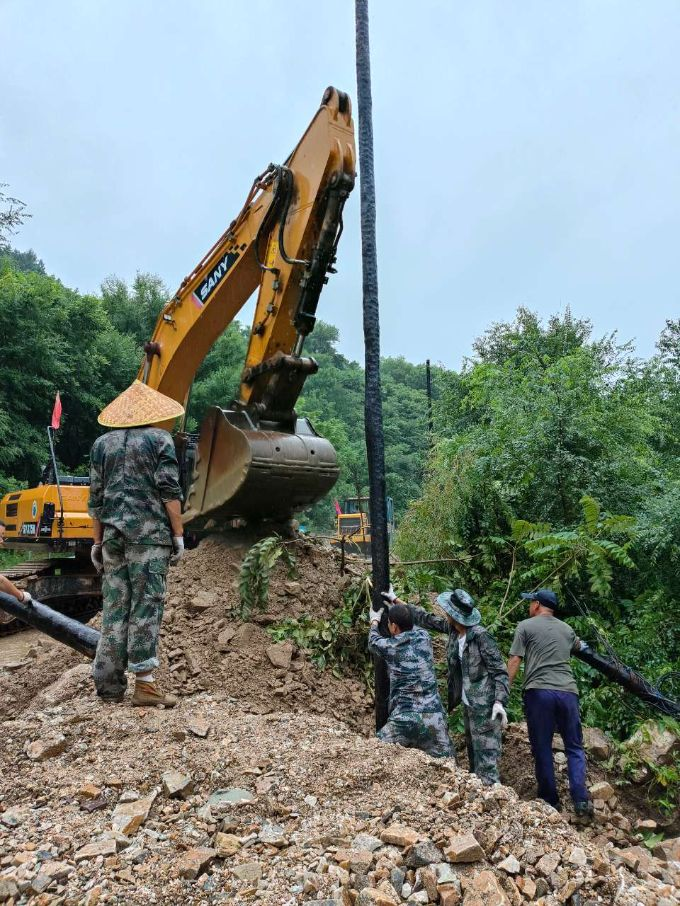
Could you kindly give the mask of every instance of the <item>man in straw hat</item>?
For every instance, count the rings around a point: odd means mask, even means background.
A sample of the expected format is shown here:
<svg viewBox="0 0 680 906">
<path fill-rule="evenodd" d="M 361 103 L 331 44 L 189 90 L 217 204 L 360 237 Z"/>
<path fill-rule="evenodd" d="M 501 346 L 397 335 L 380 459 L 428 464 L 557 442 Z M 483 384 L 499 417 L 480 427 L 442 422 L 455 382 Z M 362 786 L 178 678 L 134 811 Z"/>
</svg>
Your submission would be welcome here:
<svg viewBox="0 0 680 906">
<path fill-rule="evenodd" d="M 414 625 L 412 615 L 407 607 L 400 603 L 389 606 L 387 623 L 389 638 L 383 637 L 378 629 L 384 608 L 375 611 L 371 608 L 369 616 L 370 624 L 368 643 L 369 651 L 385 660 L 390 683 L 389 704 L 389 718 L 377 735 L 383 741 L 407 747 L 418 748 L 435 757 L 454 757 L 454 751 L 448 732 L 446 718 L 438 689 L 433 659 L 432 644 L 429 634 Z"/>
<path fill-rule="evenodd" d="M 168 432 L 154 425 L 171 422 L 183 414 L 183 406 L 140 382 L 136 381 L 103 410 L 97 421 L 112 430 L 96 439 L 91 451 L 89 512 L 93 519 L 94 542 L 91 553 L 93 564 L 99 573 L 103 572 L 103 614 L 101 635 L 92 670 L 97 693 L 105 701 L 122 702 L 127 685 L 126 669 L 136 675 L 133 705 L 156 706 L 175 706 L 176 698 L 160 691 L 152 671 L 158 667 L 157 646 L 163 611 L 168 564 L 178 562 L 184 550 L 178 463 L 172 438 Z"/>
<path fill-rule="evenodd" d="M 507 716 L 504 708 L 509 696 L 508 673 L 495 641 L 481 623 L 481 616 L 471 596 L 461 588 L 444 592 L 437 597 L 437 603 L 445 613 L 445 617 L 437 616 L 413 605 L 406 605 L 416 625 L 448 635 L 447 652 L 448 678 L 448 708 L 450 713 L 462 700 L 467 750 L 470 768 L 487 786 L 499 781 L 498 764 L 502 750 L 501 730 L 507 728 Z M 384 598 L 392 603 L 401 603 L 390 586 L 389 591 L 382 593 Z"/>
</svg>

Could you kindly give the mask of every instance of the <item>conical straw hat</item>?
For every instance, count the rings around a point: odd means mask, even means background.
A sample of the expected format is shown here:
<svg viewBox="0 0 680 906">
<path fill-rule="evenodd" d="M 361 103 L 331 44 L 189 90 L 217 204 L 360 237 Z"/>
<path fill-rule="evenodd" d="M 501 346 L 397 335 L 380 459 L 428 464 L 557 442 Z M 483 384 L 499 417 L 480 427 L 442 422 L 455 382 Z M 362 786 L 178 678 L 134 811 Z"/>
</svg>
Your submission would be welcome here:
<svg viewBox="0 0 680 906">
<path fill-rule="evenodd" d="M 112 401 L 99 415 L 98 422 L 105 427 L 116 428 L 127 428 L 173 421 L 184 414 L 184 409 L 182 405 L 171 398 L 151 388 L 136 379 L 133 384 Z"/>
</svg>

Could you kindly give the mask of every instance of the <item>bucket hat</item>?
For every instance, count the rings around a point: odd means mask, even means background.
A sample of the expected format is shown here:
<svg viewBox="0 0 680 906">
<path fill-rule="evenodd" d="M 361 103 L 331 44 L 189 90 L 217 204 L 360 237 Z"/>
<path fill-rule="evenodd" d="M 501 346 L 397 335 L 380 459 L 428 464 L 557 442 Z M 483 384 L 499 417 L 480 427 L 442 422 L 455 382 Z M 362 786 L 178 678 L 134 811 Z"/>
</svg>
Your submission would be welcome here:
<svg viewBox="0 0 680 906">
<path fill-rule="evenodd" d="M 133 384 L 124 391 L 103 409 L 98 418 L 99 424 L 112 428 L 129 428 L 172 421 L 184 414 L 184 407 L 173 399 L 153 389 L 136 379 Z"/>
<path fill-rule="evenodd" d="M 479 611 L 475 606 L 474 600 L 467 592 L 462 589 L 456 589 L 452 591 L 448 590 L 440 594 L 437 598 L 437 604 L 449 615 L 457 622 L 465 626 L 470 627 L 477 625 L 481 622 L 481 615 Z"/>
</svg>

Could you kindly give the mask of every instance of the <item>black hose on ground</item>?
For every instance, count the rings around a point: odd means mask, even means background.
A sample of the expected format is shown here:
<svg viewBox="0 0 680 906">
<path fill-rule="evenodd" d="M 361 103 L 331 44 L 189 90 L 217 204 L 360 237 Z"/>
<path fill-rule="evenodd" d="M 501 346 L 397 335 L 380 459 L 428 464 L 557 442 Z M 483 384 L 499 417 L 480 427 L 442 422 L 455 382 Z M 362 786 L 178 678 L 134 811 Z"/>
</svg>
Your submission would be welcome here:
<svg viewBox="0 0 680 906">
<path fill-rule="evenodd" d="M 14 596 L 0 592 L 0 609 L 91 659 L 94 658 L 100 633 L 91 627 L 81 623 L 54 610 L 38 601 L 34 600 L 27 603 L 18 601 Z"/>
</svg>

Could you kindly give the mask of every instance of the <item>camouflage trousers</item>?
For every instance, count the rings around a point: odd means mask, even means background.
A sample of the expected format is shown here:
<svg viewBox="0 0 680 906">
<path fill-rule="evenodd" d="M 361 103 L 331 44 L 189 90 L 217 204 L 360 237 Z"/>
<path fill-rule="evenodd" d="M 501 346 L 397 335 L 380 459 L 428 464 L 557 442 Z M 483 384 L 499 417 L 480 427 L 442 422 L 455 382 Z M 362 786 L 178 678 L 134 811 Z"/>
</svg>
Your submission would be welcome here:
<svg viewBox="0 0 680 906">
<path fill-rule="evenodd" d="M 98 694 L 103 697 L 116 697 L 124 693 L 127 685 L 126 670 L 136 673 L 147 672 L 158 666 L 157 645 L 163 612 L 170 547 L 148 544 L 128 544 L 121 536 L 104 542 L 102 549 L 104 566 L 103 583 L 103 613 L 101 633 L 92 669 L 92 674 Z"/>
<path fill-rule="evenodd" d="M 498 765 L 502 748 L 501 721 L 491 721 L 491 712 L 492 706 L 485 706 L 473 708 L 463 705 L 466 743 L 469 762 L 469 770 L 475 773 L 487 786 L 499 781 Z"/>
<path fill-rule="evenodd" d="M 377 736 L 383 741 L 409 748 L 418 748 L 435 757 L 454 757 L 454 750 L 448 732 L 446 719 L 443 712 L 420 713 L 416 712 L 402 712 L 396 715 L 390 716 L 384 726 L 377 732 Z"/>
</svg>

